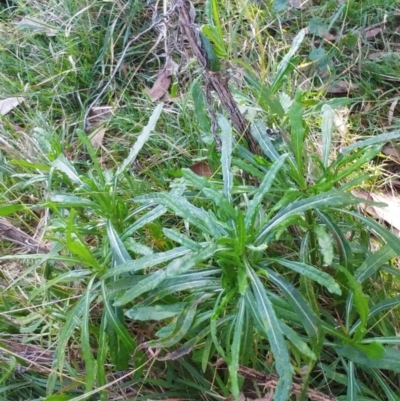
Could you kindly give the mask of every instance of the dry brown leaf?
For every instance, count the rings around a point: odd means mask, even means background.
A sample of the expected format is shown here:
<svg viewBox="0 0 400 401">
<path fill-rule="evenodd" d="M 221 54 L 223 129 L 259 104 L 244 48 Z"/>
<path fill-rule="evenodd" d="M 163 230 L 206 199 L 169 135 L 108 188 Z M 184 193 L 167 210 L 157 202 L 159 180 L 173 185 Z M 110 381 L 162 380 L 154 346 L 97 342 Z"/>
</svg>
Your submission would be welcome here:
<svg viewBox="0 0 400 401">
<path fill-rule="evenodd" d="M 372 61 L 376 61 L 390 54 L 389 52 L 375 52 L 368 55 L 367 59 Z"/>
<path fill-rule="evenodd" d="M 382 153 L 389 157 L 390 159 L 399 163 L 400 161 L 400 151 L 395 148 L 391 147 L 385 147 L 384 149 L 383 147 Z"/>
<path fill-rule="evenodd" d="M 4 99 L 0 100 L 0 115 L 5 115 L 25 100 L 24 98 L 20 97 L 11 97 Z"/>
<path fill-rule="evenodd" d="M 364 31 L 364 35 L 365 39 L 372 39 L 377 36 L 377 35 L 383 31 L 384 30 L 380 27 L 376 28 L 375 28 Z"/>
<path fill-rule="evenodd" d="M 386 206 L 380 206 L 361 204 L 360 205 L 365 211 L 373 216 L 378 219 L 382 220 L 392 228 L 394 233 L 398 236 L 400 236 L 400 198 L 394 195 L 381 193 L 381 194 L 370 192 L 355 190 L 351 191 L 353 195 L 366 200 L 373 201 L 379 203 L 386 204 Z"/>
<path fill-rule="evenodd" d="M 103 126 L 99 127 L 90 135 L 90 141 L 94 149 L 95 148 L 96 149 L 102 146 L 104 137 L 106 130 L 107 129 Z"/>
<path fill-rule="evenodd" d="M 328 86 L 327 92 L 333 94 L 346 94 L 356 90 L 358 90 L 358 86 L 354 84 L 350 83 L 346 81 L 339 81 L 329 87 Z"/>
<path fill-rule="evenodd" d="M 113 109 L 111 106 L 107 105 L 103 105 L 103 106 L 94 107 L 90 110 L 87 121 L 88 121 L 89 127 L 92 129 L 98 126 L 102 123 L 107 120 L 111 117 L 113 113 Z"/>
<path fill-rule="evenodd" d="M 212 172 L 207 162 L 203 161 L 200 161 L 189 167 L 194 173 L 200 176 L 206 177 L 210 177 L 212 176 Z"/>
<path fill-rule="evenodd" d="M 149 94 L 151 101 L 155 101 L 159 100 L 165 95 L 169 88 L 171 83 L 171 79 L 174 72 L 174 63 L 171 57 L 169 57 L 166 62 L 164 69 L 159 73 L 157 78 L 152 88 L 147 90 L 148 96 Z"/>
</svg>

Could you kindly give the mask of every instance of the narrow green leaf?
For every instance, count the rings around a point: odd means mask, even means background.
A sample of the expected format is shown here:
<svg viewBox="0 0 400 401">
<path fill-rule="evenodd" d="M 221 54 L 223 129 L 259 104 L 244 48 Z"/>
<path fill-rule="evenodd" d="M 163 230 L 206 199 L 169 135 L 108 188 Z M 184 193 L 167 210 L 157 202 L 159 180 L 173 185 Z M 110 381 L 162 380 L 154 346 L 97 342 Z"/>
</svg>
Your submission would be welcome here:
<svg viewBox="0 0 400 401">
<path fill-rule="evenodd" d="M 290 121 L 291 127 L 291 140 L 299 174 L 303 174 L 302 173 L 304 166 L 303 155 L 303 151 L 305 136 L 306 131 L 304 126 L 303 115 L 304 110 L 303 109 L 301 99 L 302 95 L 302 91 L 299 89 L 297 89 L 294 99 L 290 108 L 288 112 L 288 116 Z"/>
<path fill-rule="evenodd" d="M 343 206 L 357 203 L 362 201 L 348 194 L 333 190 L 328 192 L 322 193 L 315 196 L 294 202 L 282 210 L 264 226 L 261 229 L 256 238 L 255 245 L 260 245 L 271 231 L 286 219 L 295 214 L 302 213 L 308 210 L 321 208 L 322 207 L 328 207 Z"/>
<path fill-rule="evenodd" d="M 7 216 L 16 212 L 17 211 L 24 210 L 28 208 L 24 205 L 8 205 L 6 206 L 0 206 L 0 216 Z"/>
<path fill-rule="evenodd" d="M 130 309 L 125 312 L 125 315 L 132 320 L 145 321 L 151 320 L 158 321 L 173 317 L 179 315 L 187 304 L 188 303 L 182 302 L 172 304 L 168 305 L 159 305 L 144 307 L 137 307 Z"/>
<path fill-rule="evenodd" d="M 321 254 L 322 254 L 324 264 L 328 266 L 332 264 L 334 256 L 333 239 L 326 230 L 325 226 L 319 225 L 314 227 L 317 238 Z"/>
<path fill-rule="evenodd" d="M 353 144 L 341 150 L 341 153 L 344 154 L 349 152 L 355 149 L 366 147 L 372 145 L 379 144 L 383 144 L 392 140 L 400 138 L 400 130 L 387 134 L 383 134 L 377 135 L 371 138 L 353 143 Z"/>
<path fill-rule="evenodd" d="M 349 361 L 347 368 L 348 379 L 347 396 L 347 401 L 357 401 L 357 381 L 356 383 L 354 364 L 352 361 Z"/>
<path fill-rule="evenodd" d="M 334 124 L 334 111 L 329 105 L 325 104 L 321 108 L 322 118 L 321 130 L 322 138 L 322 160 L 324 167 L 327 167 L 329 163 L 329 157 L 331 150 L 331 146 L 332 136 Z"/>
<path fill-rule="evenodd" d="M 58 207 L 64 207 L 68 208 L 77 207 L 89 208 L 97 210 L 99 209 L 99 205 L 91 200 L 81 197 L 73 195 L 67 194 L 53 194 L 47 199 L 51 202 L 56 203 Z"/>
<path fill-rule="evenodd" d="M 163 109 L 163 103 L 159 103 L 154 110 L 151 116 L 147 125 L 143 130 L 141 134 L 139 135 L 128 156 L 121 164 L 118 168 L 116 173 L 115 178 L 118 178 L 128 167 L 132 165 L 133 162 L 144 145 L 147 140 L 149 139 L 150 135 L 154 129 Z"/>
<path fill-rule="evenodd" d="M 277 67 L 277 72 L 274 80 L 272 85 L 271 92 L 275 93 L 279 90 L 281 83 L 282 78 L 285 74 L 293 58 L 297 52 L 300 46 L 304 39 L 307 32 L 307 28 L 302 28 L 299 32 L 294 39 L 291 47 Z M 275 7 L 276 0 L 274 4 Z"/>
<path fill-rule="evenodd" d="M 159 264 L 167 262 L 173 259 L 176 259 L 189 253 L 191 251 L 185 247 L 178 247 L 171 250 L 165 252 L 148 255 L 142 257 L 125 263 L 124 264 L 108 270 L 103 276 L 103 280 L 104 279 L 117 275 L 128 272 L 132 273 L 137 271 L 156 266 Z"/>
<path fill-rule="evenodd" d="M 196 116 L 200 129 L 203 135 L 206 134 L 210 134 L 210 121 L 208 116 L 206 112 L 206 106 L 203 92 L 200 86 L 199 81 L 200 77 L 196 79 L 191 88 L 191 90 L 194 106 L 194 112 Z"/>
<path fill-rule="evenodd" d="M 328 274 L 312 266 L 302 262 L 297 262 L 278 258 L 280 259 L 266 259 L 273 261 L 298 273 L 314 281 L 327 288 L 329 292 L 341 295 L 341 291 L 340 287 L 332 277 Z"/>
<path fill-rule="evenodd" d="M 122 342 L 125 346 L 129 354 L 130 353 L 134 353 L 137 345 L 135 340 L 132 337 L 119 319 L 117 315 L 118 309 L 112 307 L 111 302 L 109 302 L 109 298 L 106 286 L 104 282 L 101 282 L 101 291 L 103 299 L 103 303 L 108 322 L 116 333 L 117 333 L 118 337 Z"/>
<path fill-rule="evenodd" d="M 383 376 L 383 374 L 377 370 L 373 369 L 369 369 L 368 371 L 378 383 L 384 392 L 386 396 L 386 401 L 399 401 L 400 399 L 400 395 L 395 393 L 390 387 L 387 382 L 387 380 L 385 376 Z"/>
<path fill-rule="evenodd" d="M 107 235 L 110 245 L 115 265 L 121 265 L 133 259 L 130 256 L 114 228 L 111 221 L 109 219 L 107 222 Z"/>
<path fill-rule="evenodd" d="M 369 319 L 377 314 L 387 310 L 389 309 L 393 309 L 399 306 L 400 304 L 400 296 L 390 298 L 380 302 L 374 306 L 370 308 L 368 319 Z M 361 320 L 358 320 L 353 326 L 350 331 L 350 334 L 353 334 L 356 329 L 361 325 Z"/>
<path fill-rule="evenodd" d="M 391 232 L 384 227 L 379 223 L 374 220 L 355 212 L 350 211 L 345 209 L 341 209 L 338 211 L 351 215 L 357 219 L 363 222 L 366 226 L 370 228 L 386 240 L 387 244 L 400 256 L 400 239 Z"/>
<path fill-rule="evenodd" d="M 307 344 L 307 343 L 303 341 L 297 333 L 289 326 L 282 321 L 280 321 L 280 327 L 283 333 L 288 340 L 295 346 L 298 351 L 302 353 L 305 357 L 310 359 L 310 360 L 314 361 L 316 360 L 316 356 L 314 352 L 313 353 Z"/>
<path fill-rule="evenodd" d="M 321 336 L 321 323 L 319 318 L 310 307 L 296 288 L 281 277 L 276 273 L 268 269 L 268 278 L 280 289 L 295 312 L 311 340 L 316 343 Z"/>
<path fill-rule="evenodd" d="M 129 290 L 114 302 L 114 306 L 121 306 L 131 301 L 144 293 L 154 289 L 163 281 L 168 278 L 175 277 L 188 271 L 204 260 L 210 258 L 214 253 L 216 249 L 216 245 L 212 244 L 212 245 L 207 246 L 199 251 L 191 253 L 179 259 L 174 260 L 163 269 L 153 273 L 144 279 L 137 285 Z"/>
<path fill-rule="evenodd" d="M 261 318 L 263 333 L 267 338 L 270 344 L 272 353 L 274 355 L 276 367 L 279 376 L 274 399 L 278 401 L 287 401 L 290 393 L 292 381 L 293 369 L 291 365 L 288 351 L 286 345 L 279 323 L 272 305 L 266 294 L 264 286 L 252 268 L 246 263 L 247 273 L 251 282 L 251 285 L 254 296 L 258 304 L 258 312 L 261 316 Z M 259 319 L 256 315 L 252 317 Z"/>
<path fill-rule="evenodd" d="M 339 251 L 340 257 L 340 264 L 345 267 L 349 268 L 352 257 L 352 252 L 349 244 L 339 227 L 331 218 L 328 214 L 324 213 L 320 210 L 316 210 L 317 214 L 322 221 L 327 227 L 330 232 L 334 237 Z"/>
<path fill-rule="evenodd" d="M 229 201 L 231 201 L 231 194 L 233 183 L 233 175 L 231 171 L 232 149 L 233 136 L 232 135 L 232 129 L 227 119 L 222 115 L 218 115 L 218 123 L 220 127 L 221 131 L 221 139 L 222 143 L 221 154 L 221 159 L 222 173 L 224 186 L 223 190 L 225 198 Z"/>
<path fill-rule="evenodd" d="M 102 318 L 98 338 L 97 366 L 97 384 L 99 388 L 105 386 L 107 381 L 106 376 L 106 366 L 108 350 L 108 342 L 106 330 L 107 326 L 107 320 L 106 313 L 103 311 Z M 103 390 L 99 393 L 100 397 L 100 401 L 108 401 L 108 396 L 107 391 Z"/>
<path fill-rule="evenodd" d="M 77 184 L 82 187 L 87 187 L 87 186 L 81 179 L 78 173 L 74 167 L 69 161 L 63 154 L 60 154 L 56 160 L 51 163 L 51 164 L 55 169 L 64 173 L 73 183 Z"/>
<path fill-rule="evenodd" d="M 238 372 L 240 355 L 241 347 L 241 341 L 242 337 L 244 320 L 245 308 L 245 299 L 241 297 L 238 303 L 238 310 L 235 319 L 233 323 L 233 339 L 232 343 L 230 347 L 230 357 L 229 364 L 228 368 L 232 386 L 232 393 L 236 400 L 239 398 L 239 393 Z"/>
<path fill-rule="evenodd" d="M 279 154 L 275 148 L 266 131 L 266 128 L 263 122 L 256 119 L 251 125 L 250 130 L 251 134 L 261 147 L 266 156 L 272 161 L 276 162 L 279 158 Z"/>
<path fill-rule="evenodd" d="M 397 254 L 389 245 L 385 245 L 377 251 L 370 255 L 368 257 L 364 262 L 355 272 L 354 276 L 357 281 L 361 283 L 376 272 L 383 264 L 387 263 L 390 259 L 394 258 Z"/>
<path fill-rule="evenodd" d="M 349 345 L 344 345 L 346 346 L 335 347 L 336 352 L 340 355 L 344 357 L 358 365 L 367 368 L 381 369 L 391 371 L 395 373 L 400 373 L 400 350 L 396 349 L 392 347 L 385 347 L 383 356 L 379 359 L 375 359 L 367 357 L 365 353 L 357 348 Z"/>
<path fill-rule="evenodd" d="M 163 228 L 163 232 L 166 237 L 193 251 L 197 251 L 201 249 L 202 245 L 192 240 L 186 235 L 182 234 L 177 231 L 173 229 L 171 229 Z"/>
<path fill-rule="evenodd" d="M 197 300 L 197 301 L 189 303 L 185 306 L 178 317 L 173 331 L 167 336 L 159 340 L 154 340 L 146 342 L 140 345 L 139 348 L 153 347 L 154 348 L 169 347 L 173 346 L 183 339 L 189 330 L 192 325 L 195 316 L 197 312 L 197 307 L 201 300 Z"/>
<path fill-rule="evenodd" d="M 121 237 L 123 241 L 127 238 L 129 237 L 135 232 L 146 225 L 147 224 L 155 220 L 165 214 L 167 211 L 166 207 L 162 205 L 159 205 L 138 219 L 130 226 L 126 229 Z"/>
<path fill-rule="evenodd" d="M 83 313 L 81 327 L 81 342 L 83 359 L 85 364 L 85 392 L 89 392 L 93 389 L 95 378 L 96 371 L 95 360 L 91 348 L 89 326 L 90 317 L 91 297 L 91 293 L 96 276 L 94 275 L 89 282 L 84 296 L 85 300 Z"/>
<path fill-rule="evenodd" d="M 245 226 L 247 230 L 249 230 L 253 222 L 256 213 L 263 199 L 270 189 L 279 171 L 285 162 L 288 155 L 282 155 L 275 161 L 271 167 L 258 188 L 249 204 L 245 218 Z"/>
</svg>

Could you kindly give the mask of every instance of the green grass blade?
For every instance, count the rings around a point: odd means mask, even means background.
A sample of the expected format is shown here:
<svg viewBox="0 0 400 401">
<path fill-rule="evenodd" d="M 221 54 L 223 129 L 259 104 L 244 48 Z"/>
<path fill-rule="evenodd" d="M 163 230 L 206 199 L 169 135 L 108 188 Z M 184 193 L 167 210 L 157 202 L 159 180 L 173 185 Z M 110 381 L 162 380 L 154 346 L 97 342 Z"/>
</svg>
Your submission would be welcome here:
<svg viewBox="0 0 400 401">
<path fill-rule="evenodd" d="M 355 375 L 355 370 L 354 363 L 350 361 L 349 362 L 347 368 L 348 381 L 347 394 L 347 401 L 357 401 L 357 385 Z"/>
<path fill-rule="evenodd" d="M 60 154 L 57 159 L 52 162 L 51 165 L 57 170 L 63 173 L 74 183 L 81 187 L 88 189 L 88 186 L 83 182 L 75 168 L 73 166 L 66 157 L 62 154 Z"/>
<path fill-rule="evenodd" d="M 115 178 L 118 178 L 133 162 L 144 145 L 147 140 L 149 139 L 150 135 L 154 129 L 163 109 L 163 103 L 159 103 L 154 110 L 151 116 L 147 125 L 142 132 L 138 137 L 133 147 L 132 147 L 128 156 L 121 164 L 118 168 L 116 173 Z"/>
<path fill-rule="evenodd" d="M 221 163 L 223 180 L 224 186 L 223 191 L 225 198 L 229 201 L 231 201 L 231 194 L 233 183 L 233 175 L 231 171 L 232 152 L 233 142 L 232 129 L 227 119 L 222 115 L 218 115 L 218 123 L 220 127 L 221 131 L 221 140 L 222 144 L 221 153 Z"/>
<path fill-rule="evenodd" d="M 258 188 L 249 204 L 245 218 L 245 224 L 246 230 L 249 230 L 253 222 L 256 213 L 264 197 L 270 189 L 279 171 L 285 162 L 288 155 L 282 155 L 275 161 L 271 167 Z"/>
<path fill-rule="evenodd" d="M 97 365 L 97 384 L 99 388 L 105 386 L 107 381 L 106 376 L 106 370 L 105 368 L 107 360 L 107 356 L 108 348 L 106 328 L 107 328 L 107 320 L 106 315 L 107 314 L 103 313 L 99 333 L 98 342 Z M 99 392 L 100 397 L 100 401 L 108 401 L 108 396 L 107 392 L 103 390 Z"/>
</svg>

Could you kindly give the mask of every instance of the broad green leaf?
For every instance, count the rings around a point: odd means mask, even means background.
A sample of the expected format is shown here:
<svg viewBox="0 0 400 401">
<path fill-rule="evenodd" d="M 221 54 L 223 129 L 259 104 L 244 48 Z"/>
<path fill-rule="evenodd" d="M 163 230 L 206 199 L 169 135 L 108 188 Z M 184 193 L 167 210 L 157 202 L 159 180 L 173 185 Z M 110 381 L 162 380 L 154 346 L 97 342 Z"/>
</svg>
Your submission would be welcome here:
<svg viewBox="0 0 400 401">
<path fill-rule="evenodd" d="M 81 328 L 81 340 L 82 354 L 85 365 L 85 392 L 90 392 L 93 388 L 95 379 L 96 369 L 96 365 L 94 357 L 92 353 L 89 328 L 91 307 L 91 293 L 96 276 L 94 275 L 89 282 L 84 297 L 85 300 Z"/>
<path fill-rule="evenodd" d="M 306 130 L 304 126 L 303 115 L 304 110 L 301 102 L 302 92 L 299 88 L 296 91 L 295 97 L 290 108 L 288 112 L 288 116 L 290 121 L 291 127 L 291 140 L 294 153 L 297 164 L 297 169 L 300 175 L 302 174 L 304 166 L 303 155 L 303 150 L 305 138 Z"/>
<path fill-rule="evenodd" d="M 383 346 L 380 342 L 371 342 L 367 344 L 362 344 L 360 343 L 354 344 L 355 347 L 365 353 L 365 354 L 368 358 L 375 359 L 379 359 L 383 356 L 385 352 L 385 348 Z"/>
<path fill-rule="evenodd" d="M 130 309 L 125 312 L 125 315 L 132 320 L 145 321 L 151 320 L 158 321 L 162 320 L 176 316 L 180 314 L 187 303 L 181 302 L 168 305 L 159 305 L 144 307 L 137 307 Z"/>
<path fill-rule="evenodd" d="M 282 60 L 279 64 L 277 68 L 277 72 L 270 91 L 274 94 L 278 91 L 281 85 L 281 81 L 286 72 L 289 67 L 292 60 L 299 48 L 304 39 L 308 29 L 302 28 L 293 40 L 292 45 L 290 49 L 285 55 Z"/>
<path fill-rule="evenodd" d="M 400 138 L 400 130 L 387 134 L 380 134 L 368 139 L 356 142 L 353 144 L 341 150 L 341 154 L 344 154 L 349 152 L 355 149 L 366 147 L 372 145 L 379 144 L 383 144 L 392 140 L 394 140 Z"/>
<path fill-rule="evenodd" d="M 328 192 L 319 194 L 315 196 L 297 201 L 289 205 L 281 211 L 265 225 L 261 229 L 256 238 L 255 244 L 259 246 L 270 232 L 287 218 L 295 214 L 302 213 L 308 210 L 321 208 L 322 207 L 328 207 L 343 206 L 357 203 L 362 201 L 348 194 L 333 190 Z"/>
<path fill-rule="evenodd" d="M 354 276 L 357 281 L 361 283 L 376 272 L 383 264 L 387 263 L 390 259 L 394 258 L 397 254 L 389 245 L 385 245 L 377 251 L 368 256 L 364 262 L 355 272 Z"/>
<path fill-rule="evenodd" d="M 254 319 L 260 319 L 262 325 L 263 333 L 267 338 L 270 344 L 272 353 L 274 355 L 276 368 L 279 378 L 275 392 L 274 400 L 281 401 L 287 401 L 290 393 L 292 381 L 293 369 L 291 365 L 289 355 L 279 323 L 272 305 L 266 294 L 264 286 L 252 268 L 246 263 L 246 267 L 247 273 L 251 282 L 251 288 L 258 306 L 258 312 L 261 317 L 253 316 Z"/>
<path fill-rule="evenodd" d="M 179 258 L 185 255 L 191 251 L 185 247 L 178 247 L 171 250 L 165 252 L 148 255 L 142 257 L 134 260 L 129 261 L 121 265 L 108 270 L 103 276 L 103 280 L 104 279 L 117 275 L 128 272 L 132 273 L 137 271 L 156 266 L 159 264 L 167 262 L 173 259 Z"/>
<path fill-rule="evenodd" d="M 314 18 L 310 19 L 308 24 L 309 26 L 309 32 L 314 35 L 318 36 L 322 38 L 325 38 L 328 33 L 328 25 L 319 17 L 312 17 Z"/>
<path fill-rule="evenodd" d="M 317 238 L 321 254 L 322 254 L 324 264 L 328 266 L 332 264 L 334 256 L 333 239 L 329 233 L 327 232 L 325 227 L 321 225 L 314 226 L 314 228 Z"/>
<path fill-rule="evenodd" d="M 279 158 L 279 153 L 277 152 L 268 135 L 264 123 L 256 119 L 251 125 L 250 130 L 251 134 L 258 143 L 267 157 L 272 161 L 276 162 Z"/>
<path fill-rule="evenodd" d="M 109 219 L 107 222 L 107 235 L 110 245 L 115 265 L 120 265 L 132 260 L 129 254 L 125 248 L 122 242 L 114 228 L 111 221 Z"/>
<path fill-rule="evenodd" d="M 218 115 L 218 123 L 220 127 L 221 131 L 221 140 L 222 144 L 221 151 L 221 163 L 223 180 L 224 186 L 223 190 L 225 198 L 229 201 L 231 201 L 231 194 L 233 183 L 233 175 L 231 171 L 232 147 L 233 138 L 232 133 L 232 129 L 227 119 L 222 115 Z"/>
<path fill-rule="evenodd" d="M 329 105 L 325 104 L 321 108 L 322 118 L 321 130 L 322 138 L 322 160 L 324 167 L 327 167 L 329 163 L 329 157 L 331 150 L 331 146 L 332 136 L 334 124 L 334 111 Z"/>
<path fill-rule="evenodd" d="M 195 188 L 201 190 L 204 188 L 209 188 L 210 186 L 209 180 L 204 177 L 200 176 L 192 171 L 192 170 L 185 168 L 184 167 L 181 171 L 184 178 L 190 182 Z"/>
<path fill-rule="evenodd" d="M 246 230 L 249 230 L 253 222 L 255 214 L 258 210 L 259 206 L 270 189 L 279 171 L 285 162 L 288 155 L 281 155 L 273 164 L 265 176 L 263 180 L 254 194 L 252 199 L 249 203 L 247 211 L 245 218 L 245 224 Z"/>
<path fill-rule="evenodd" d="M 74 183 L 82 187 L 86 187 L 87 189 L 87 186 L 81 179 L 77 171 L 76 170 L 66 157 L 62 154 L 60 154 L 57 159 L 52 162 L 51 165 L 57 170 L 62 172 Z"/>
<path fill-rule="evenodd" d="M 219 207 L 220 211 L 224 213 L 230 217 L 233 218 L 237 215 L 234 208 L 231 202 L 226 199 L 221 193 L 216 191 L 216 190 L 209 188 L 203 188 L 202 193 L 203 194 L 209 199 L 210 199 Z"/>
<path fill-rule="evenodd" d="M 314 281 L 327 288 L 329 292 L 341 295 L 341 290 L 339 286 L 333 278 L 328 274 L 312 266 L 302 262 L 298 262 L 282 259 L 266 259 L 267 261 L 270 260 L 275 262 L 298 273 L 303 276 L 307 277 L 309 279 Z"/>
<path fill-rule="evenodd" d="M 118 178 L 128 167 L 132 165 L 133 161 L 134 161 L 147 140 L 149 139 L 150 135 L 154 129 L 163 109 L 163 103 L 159 103 L 154 110 L 151 116 L 147 125 L 143 130 L 141 134 L 139 135 L 128 156 L 121 164 L 118 168 L 116 173 L 115 178 Z"/>
<path fill-rule="evenodd" d="M 344 357 L 358 365 L 362 367 L 368 368 L 381 369 L 391 371 L 395 373 L 400 373 L 400 350 L 396 349 L 392 347 L 385 347 L 383 356 L 381 358 L 377 359 L 367 357 L 365 353 L 357 348 L 349 345 L 344 345 L 346 346 L 335 347 L 336 352 L 340 355 Z"/>
</svg>

